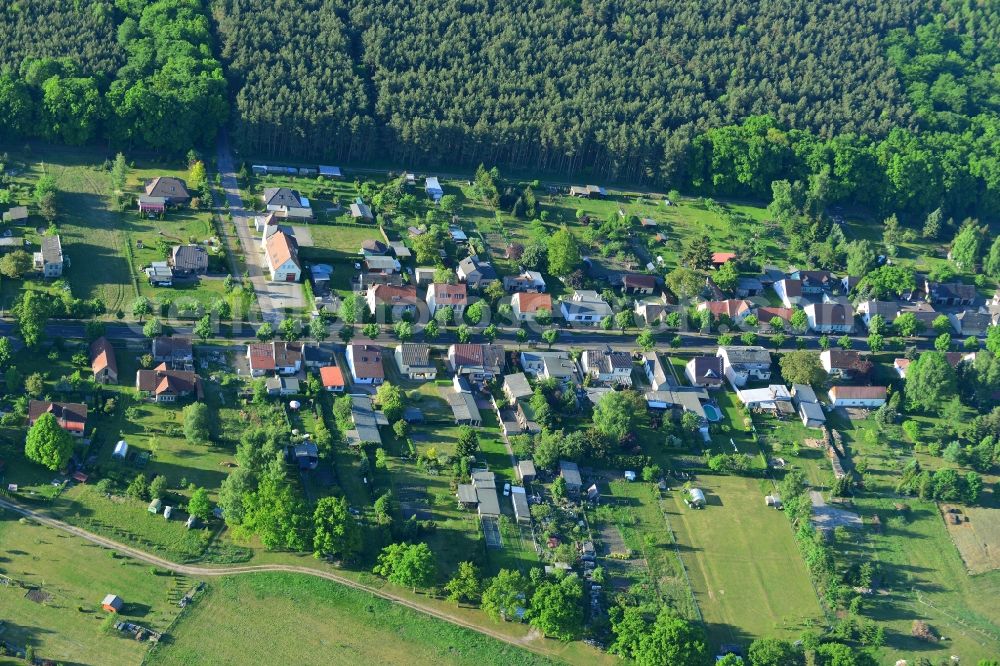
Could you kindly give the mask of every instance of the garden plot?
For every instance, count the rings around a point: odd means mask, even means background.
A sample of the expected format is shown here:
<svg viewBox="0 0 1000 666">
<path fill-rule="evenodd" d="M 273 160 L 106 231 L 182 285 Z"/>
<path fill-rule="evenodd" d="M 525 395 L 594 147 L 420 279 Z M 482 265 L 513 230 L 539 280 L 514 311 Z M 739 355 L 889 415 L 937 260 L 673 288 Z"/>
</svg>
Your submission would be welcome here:
<svg viewBox="0 0 1000 666">
<path fill-rule="evenodd" d="M 949 535 L 955 544 L 970 574 L 980 574 L 1000 568 L 1000 513 L 994 508 L 972 507 L 962 507 L 959 514 L 946 514 L 959 516 L 959 523 L 945 519 Z"/>
</svg>

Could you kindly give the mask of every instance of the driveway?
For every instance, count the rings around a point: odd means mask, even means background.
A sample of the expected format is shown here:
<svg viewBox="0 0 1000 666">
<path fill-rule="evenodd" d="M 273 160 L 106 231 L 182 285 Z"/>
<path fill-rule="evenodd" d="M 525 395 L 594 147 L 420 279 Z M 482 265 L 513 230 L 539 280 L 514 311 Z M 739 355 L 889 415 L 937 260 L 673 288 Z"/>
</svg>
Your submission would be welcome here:
<svg viewBox="0 0 1000 666">
<path fill-rule="evenodd" d="M 250 226 L 253 222 L 253 213 L 245 208 L 235 171 L 234 161 L 227 137 L 223 132 L 218 140 L 217 149 L 217 164 L 221 179 L 222 188 L 239 237 L 250 279 L 258 296 L 258 304 L 263 320 L 276 324 L 284 317 L 284 308 L 301 308 L 305 305 L 302 296 L 302 287 L 297 283 L 273 283 L 267 278 L 268 272 L 262 253 L 259 251 L 260 243 L 255 230 Z"/>
</svg>

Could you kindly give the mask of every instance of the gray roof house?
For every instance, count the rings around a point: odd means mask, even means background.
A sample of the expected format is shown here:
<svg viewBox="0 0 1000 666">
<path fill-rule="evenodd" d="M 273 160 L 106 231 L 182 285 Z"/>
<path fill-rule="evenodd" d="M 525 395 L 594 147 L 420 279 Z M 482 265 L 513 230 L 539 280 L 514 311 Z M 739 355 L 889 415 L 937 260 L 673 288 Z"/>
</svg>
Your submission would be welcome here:
<svg viewBox="0 0 1000 666">
<path fill-rule="evenodd" d="M 402 343 L 396 347 L 394 354 L 396 363 L 401 373 L 410 379 L 435 379 L 437 368 L 430 358 L 430 346 L 422 343 Z"/>
<path fill-rule="evenodd" d="M 560 307 L 563 318 L 568 322 L 572 322 L 596 325 L 606 316 L 613 314 L 611 306 L 601 298 L 597 292 L 592 290 L 575 290 L 570 298 L 560 300 Z"/>
<path fill-rule="evenodd" d="M 503 391 L 511 404 L 515 403 L 519 400 L 533 396 L 533 391 L 524 372 L 509 374 L 504 377 Z"/>
<path fill-rule="evenodd" d="M 760 346 L 726 346 L 718 348 L 717 355 L 723 359 L 723 367 L 726 378 L 736 387 L 742 387 L 750 379 L 757 381 L 769 381 L 771 374 L 771 356 L 768 350 Z"/>
<path fill-rule="evenodd" d="M 64 258 L 61 243 L 61 237 L 57 234 L 44 236 L 41 241 L 41 251 L 34 253 L 34 268 L 42 273 L 45 278 L 54 278 L 59 277 L 63 274 L 64 262 Z"/>
<path fill-rule="evenodd" d="M 474 397 L 471 393 L 448 390 L 444 390 L 443 394 L 450 407 L 451 407 L 456 425 L 467 425 L 477 427 L 482 426 L 482 418 Z"/>
<path fill-rule="evenodd" d="M 498 279 L 498 274 L 489 262 L 481 261 L 475 254 L 460 261 L 456 271 L 459 281 L 463 282 L 474 288 L 484 286 L 488 283 Z"/>
<path fill-rule="evenodd" d="M 172 265 L 174 273 L 180 275 L 192 275 L 203 274 L 207 272 L 209 263 L 208 254 L 205 248 L 199 245 L 187 244 L 189 245 L 180 245 L 172 247 Z"/>
<path fill-rule="evenodd" d="M 571 358 L 568 352 L 562 351 L 547 351 L 543 352 L 523 351 L 520 354 L 520 363 L 525 373 L 541 379 L 553 379 L 565 385 L 576 382 L 578 378 L 577 365 Z"/>
</svg>

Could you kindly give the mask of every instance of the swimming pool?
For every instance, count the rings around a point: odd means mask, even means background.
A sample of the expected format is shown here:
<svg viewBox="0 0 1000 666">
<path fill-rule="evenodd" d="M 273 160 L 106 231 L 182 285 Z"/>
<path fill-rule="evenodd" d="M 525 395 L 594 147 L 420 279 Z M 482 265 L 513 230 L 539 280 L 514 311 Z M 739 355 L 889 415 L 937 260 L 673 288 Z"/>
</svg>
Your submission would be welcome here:
<svg viewBox="0 0 1000 666">
<path fill-rule="evenodd" d="M 722 416 L 720 410 L 715 406 L 710 404 L 706 404 L 703 408 L 706 415 L 707 420 L 711 422 L 717 422 L 721 420 Z"/>
</svg>

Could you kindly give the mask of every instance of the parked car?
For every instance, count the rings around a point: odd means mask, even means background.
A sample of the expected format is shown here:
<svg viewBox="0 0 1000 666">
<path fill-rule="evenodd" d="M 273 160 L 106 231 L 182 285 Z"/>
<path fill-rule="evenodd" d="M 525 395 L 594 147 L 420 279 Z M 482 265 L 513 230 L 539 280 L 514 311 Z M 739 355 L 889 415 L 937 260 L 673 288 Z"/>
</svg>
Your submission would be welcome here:
<svg viewBox="0 0 1000 666">
<path fill-rule="evenodd" d="M 511 485 L 509 482 L 504 484 L 503 493 L 505 497 L 510 495 L 511 489 Z"/>
</svg>

